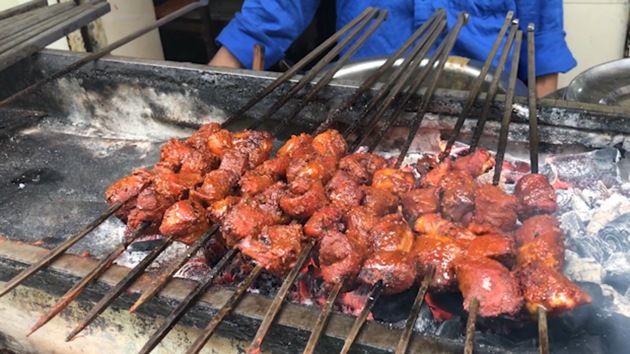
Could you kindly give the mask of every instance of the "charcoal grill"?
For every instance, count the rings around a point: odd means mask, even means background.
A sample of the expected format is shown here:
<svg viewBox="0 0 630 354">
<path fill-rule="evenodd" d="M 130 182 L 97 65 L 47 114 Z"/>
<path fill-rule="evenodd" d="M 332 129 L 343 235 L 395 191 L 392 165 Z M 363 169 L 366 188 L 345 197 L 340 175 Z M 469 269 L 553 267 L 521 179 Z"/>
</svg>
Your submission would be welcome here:
<svg viewBox="0 0 630 354">
<path fill-rule="evenodd" d="M 2 208 L 1 234 L 8 237 L 0 243 L 1 280 L 6 281 L 16 274 L 22 263 L 30 264 L 42 257 L 45 248 L 54 247 L 63 241 L 62 235 L 72 234 L 103 211 L 102 192 L 109 184 L 135 168 L 156 161 L 159 145 L 172 136 L 185 137 L 201 124 L 210 121 L 223 121 L 276 78 L 276 74 L 237 70 L 220 70 L 197 65 L 168 63 L 121 58 L 108 58 L 87 64 L 79 70 L 2 110 L 1 150 L 7 162 L 0 167 Z M 628 146 L 630 110 L 542 99 L 538 106 L 541 139 L 545 153 L 563 152 L 570 148 L 577 151 Z M 117 226 L 115 221 L 108 221 L 46 270 L 29 279 L 20 293 L 32 296 L 59 295 L 96 264 L 96 260 L 121 241 L 110 234 Z M 0 82 L 11 83 L 0 88 L 0 96 L 6 97 L 85 56 L 63 52 L 43 51 L 0 73 Z M 286 303 L 264 344 L 278 351 L 294 352 L 304 347 L 313 321 L 319 315 L 317 309 Z M 290 130 L 277 137 L 282 141 L 291 133 L 314 129 L 330 111 L 350 98 L 358 85 L 354 82 L 337 80 L 326 86 L 302 112 Z M 465 104 L 468 92 L 439 89 L 427 108 L 429 112 L 420 131 L 448 135 Z M 271 302 L 269 297 L 246 294 L 230 317 L 218 328 L 221 335 L 248 340 Z M 369 321 L 355 342 L 354 351 L 385 352 L 395 348 L 399 334 L 385 325 Z M 183 299 L 194 285 L 190 280 L 177 279 L 139 312 L 147 319 L 170 314 L 169 308 Z M 216 312 L 231 292 L 214 286 L 184 319 L 182 324 L 200 328 L 208 313 Z M 354 319 L 347 315 L 333 314 L 318 347 L 323 352 L 340 348 Z M 529 140 L 525 98 L 516 97 L 517 116 L 510 129 L 509 151 L 525 151 Z M 409 349 L 413 352 L 463 352 L 462 340 L 414 336 Z M 96 301 L 127 272 L 123 266 L 116 266 L 79 299 L 79 306 Z M 481 145 L 490 149 L 499 135 L 503 97 L 490 110 Z M 244 128 L 263 114 L 290 89 L 288 82 L 272 93 L 270 98 L 253 107 L 239 122 Z M 298 94 L 260 126 L 269 130 L 292 114 L 293 107 L 301 104 L 304 94 Z M 123 312 L 149 283 L 147 275 L 112 305 Z M 404 106 L 400 130 L 414 123 L 414 111 L 423 103 L 418 97 Z M 475 352 L 505 352 L 501 344 L 480 342 Z M 473 118 L 463 123 L 462 140 L 471 136 L 476 122 Z M 7 346 L 25 342 L 14 332 L 3 339 Z M 137 351 L 142 344 L 128 341 L 120 351 Z M 358 113 L 346 112 L 337 118 L 350 124 Z M 473 106 L 472 117 L 479 116 L 484 106 L 482 99 Z M 141 325 L 135 335 L 148 336 Z M 117 335 L 124 336 L 125 330 L 118 330 Z M 10 300 L 20 303 L 19 295 Z M 10 79 L 20 77 L 20 83 Z M 377 88 L 369 92 L 376 96 Z"/>
</svg>

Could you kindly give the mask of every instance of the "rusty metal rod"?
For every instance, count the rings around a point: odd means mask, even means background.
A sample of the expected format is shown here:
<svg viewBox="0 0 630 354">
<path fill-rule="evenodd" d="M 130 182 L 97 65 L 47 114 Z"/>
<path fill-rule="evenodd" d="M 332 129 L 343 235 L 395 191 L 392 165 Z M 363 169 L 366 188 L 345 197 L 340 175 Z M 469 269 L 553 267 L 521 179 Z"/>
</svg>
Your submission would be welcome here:
<svg viewBox="0 0 630 354">
<path fill-rule="evenodd" d="M 399 93 L 403 90 L 419 71 L 418 76 L 424 77 L 429 70 L 425 67 L 420 69 L 420 65 L 440 35 L 446 28 L 446 20 L 441 19 L 434 24 L 430 34 L 422 38 L 411 54 L 407 57 L 390 78 L 370 101 L 366 110 L 362 117 L 357 117 L 346 131 L 347 135 L 357 132 L 357 136 L 366 136 L 365 132 L 372 130 L 374 126 L 381 118 L 393 102 Z M 361 118 L 369 121 L 366 127 L 361 127 L 358 123 Z M 353 146 L 353 150 L 360 146 L 360 142 L 356 140 Z M 416 76 L 415 83 L 419 80 Z"/>
<path fill-rule="evenodd" d="M 58 300 L 47 313 L 40 317 L 39 319 L 26 336 L 29 336 L 51 320 L 55 316 L 62 311 L 75 299 L 80 295 L 85 288 L 100 277 L 128 247 L 131 243 L 135 241 L 150 224 L 147 222 L 143 222 L 119 245 L 106 257 L 101 260 L 95 268 L 94 268 L 68 291 L 62 296 Z"/>
<path fill-rule="evenodd" d="M 430 266 L 421 284 L 421 286 L 418 292 L 404 328 L 398 343 L 395 354 L 404 354 L 406 353 L 413 330 L 421 309 L 424 299 L 434 275 L 435 267 Z"/>
<path fill-rule="evenodd" d="M 479 74 L 471 86 L 469 93 L 456 123 L 454 126 L 452 134 L 450 135 L 444 150 L 439 156 L 439 160 L 441 160 L 449 155 L 452 148 L 473 106 L 479 95 L 482 86 L 486 79 L 495 57 L 512 21 L 514 15 L 512 11 L 509 11 L 506 16 L 504 23 L 501 29 Z"/>
<path fill-rule="evenodd" d="M 519 30 L 516 35 L 514 48 L 516 49 L 514 52 L 511 65 L 510 72 L 509 84 L 505 102 L 505 109 L 503 117 L 499 139 L 499 143 L 495 159 L 496 161 L 493 179 L 493 185 L 498 185 L 500 180 L 503 160 L 505 155 L 505 149 L 506 151 L 510 123 L 512 115 L 512 105 L 514 97 L 515 86 L 518 70 L 518 65 L 520 57 L 520 51 L 522 39 L 522 31 Z"/>
<path fill-rule="evenodd" d="M 539 350 L 540 354 L 550 354 L 549 347 L 549 342 L 547 320 L 547 314 L 546 309 L 541 306 L 539 306 L 537 310 L 538 318 L 538 324 L 539 346 Z"/>
<path fill-rule="evenodd" d="M 185 6 L 150 24 L 134 32 L 95 52 L 88 54 L 84 57 L 64 68 L 41 80 L 14 94 L 0 101 L 0 108 L 1 108 L 25 96 L 34 92 L 41 87 L 50 82 L 62 77 L 71 72 L 87 64 L 108 54 L 112 51 L 173 20 L 198 8 L 207 6 L 209 0 L 201 0 Z"/>
<path fill-rule="evenodd" d="M 386 18 L 388 14 L 388 10 L 384 10 L 379 13 L 378 17 L 374 20 L 369 28 L 363 33 L 331 68 L 320 78 L 314 86 L 299 102 L 292 112 L 283 119 L 273 130 L 272 134 L 276 135 L 297 116 L 302 109 L 328 84 L 339 69 L 346 64 L 380 26 Z M 263 122 L 264 118 L 259 121 Z"/>
<path fill-rule="evenodd" d="M 42 259 L 28 267 L 6 283 L 2 290 L 0 292 L 0 297 L 4 295 L 19 285 L 24 281 L 42 268 L 46 266 L 72 246 L 92 231 L 119 209 L 122 205 L 122 203 L 116 203 L 98 217 L 82 230 L 69 238 L 61 244 L 46 254 Z"/>
<path fill-rule="evenodd" d="M 424 67 L 419 68 L 420 63 L 425 60 L 427 54 L 434 44 L 447 24 L 447 21 L 440 22 L 440 27 L 429 36 L 428 40 L 429 46 L 423 47 L 418 55 L 415 62 L 411 63 L 411 67 L 401 74 L 408 79 L 406 83 L 402 81 L 390 92 L 389 96 L 385 99 L 385 103 L 381 105 L 379 110 L 373 115 L 367 129 L 365 129 L 361 139 L 355 141 L 354 146 L 358 148 L 370 138 L 370 134 L 376 127 L 378 122 L 386 113 L 399 93 L 409 83 L 404 93 L 403 97 L 398 100 L 394 111 L 387 119 L 370 145 L 368 151 L 373 152 L 380 142 L 385 136 L 391 126 L 405 109 L 408 101 L 415 95 L 433 67 L 438 59 L 439 55 L 444 49 L 444 42 L 441 43 L 433 54 L 428 58 Z"/>
<path fill-rule="evenodd" d="M 168 333 L 170 330 L 176 323 L 206 290 L 212 283 L 214 279 L 226 266 L 237 253 L 237 248 L 231 248 L 204 278 L 199 282 L 195 288 L 166 319 L 164 323 L 160 327 L 150 338 L 141 349 L 139 353 L 150 353 Z"/>
<path fill-rule="evenodd" d="M 372 17 L 374 14 L 374 8 L 368 6 L 362 13 L 326 40 L 280 76 L 264 89 L 260 91 L 241 108 L 227 119 L 224 124 L 228 124 L 239 118 L 247 111 L 267 96 L 283 83 L 288 81 L 313 60 L 322 54 L 331 46 L 344 36 L 356 25 L 367 17 Z"/>
<path fill-rule="evenodd" d="M 378 70 L 366 80 L 356 90 L 351 98 L 344 102 L 343 106 L 335 109 L 328 114 L 327 117 L 314 134 L 318 134 L 329 128 L 335 120 L 339 117 L 341 113 L 348 109 L 368 90 L 389 70 L 394 66 L 394 65 L 417 40 L 427 32 L 432 34 L 439 21 L 443 20 L 445 13 L 443 9 L 438 9 L 408 40 L 380 66 Z M 414 56 L 413 51 L 408 56 Z M 416 47 L 421 47 L 419 43 Z"/>
<path fill-rule="evenodd" d="M 311 334 L 308 341 L 303 354 L 312 354 L 315 350 L 315 348 L 328 320 L 330 314 L 333 306 L 344 284 L 343 280 L 336 283 L 330 291 L 325 304 L 320 313 L 311 331 Z"/>
<path fill-rule="evenodd" d="M 503 74 L 504 68 L 518 29 L 518 20 L 513 20 L 512 23 L 511 28 L 504 46 L 495 72 L 491 83 L 485 98 L 484 105 L 471 139 L 469 152 L 473 152 L 477 149 L 480 139 L 483 133 L 491 105 L 494 101 L 498 90 L 500 80 Z"/>
<path fill-rule="evenodd" d="M 528 97 L 529 109 L 529 129 L 530 151 L 530 161 L 531 173 L 538 173 L 539 136 L 538 129 L 537 105 L 536 82 L 535 53 L 534 24 L 529 23 L 527 28 L 528 72 L 528 85 L 529 93 Z"/>
<path fill-rule="evenodd" d="M 181 257 L 170 264 L 168 268 L 158 275 L 154 282 L 152 282 L 151 287 L 145 291 L 131 307 L 128 312 L 132 313 L 149 300 L 168 284 L 168 283 L 179 269 L 209 241 L 215 234 L 217 232 L 216 227 L 207 231 L 192 245 L 191 245 Z"/>
<path fill-rule="evenodd" d="M 0 11 L 0 20 L 3 20 L 27 13 L 34 10 L 47 6 L 47 0 L 34 0 L 29 2 L 18 5 L 2 11 Z M 5 23 L 0 23 L 1 24 Z"/>
<path fill-rule="evenodd" d="M 468 14 L 460 12 L 456 23 L 451 31 L 445 40 L 446 44 L 445 49 L 435 69 L 435 73 L 432 81 L 422 97 L 422 102 L 412 122 L 407 139 L 402 147 L 395 165 L 395 168 L 400 168 L 407 153 L 421 125 L 428 108 L 429 103 L 433 96 L 437 87 L 446 62 L 462 27 L 468 22 Z"/>
<path fill-rule="evenodd" d="M 229 315 L 240 300 L 242 296 L 251 285 L 256 278 L 261 274 L 264 269 L 260 266 L 256 266 L 244 281 L 239 286 L 229 299 L 215 315 L 205 328 L 201 336 L 198 337 L 186 353 L 189 354 L 194 354 L 199 353 L 207 342 L 212 336 L 219 325 L 227 315 Z"/>
<path fill-rule="evenodd" d="M 345 38 L 344 38 L 329 52 L 305 75 L 285 94 L 266 111 L 257 121 L 257 125 L 261 124 L 265 121 L 281 108 L 304 87 L 311 83 L 311 82 L 321 70 L 333 60 L 348 44 L 352 42 L 359 33 L 371 22 L 373 18 L 379 14 L 380 10 L 376 9 L 371 9 L 367 16 L 360 21 L 356 27 L 351 30 Z"/>
<path fill-rule="evenodd" d="M 478 314 L 479 302 L 477 298 L 473 297 L 469 305 L 469 314 L 466 326 L 465 346 L 464 350 L 464 354 L 473 354 L 474 344 L 475 327 L 477 315 Z"/>
<path fill-rule="evenodd" d="M 366 302 L 358 317 L 356 319 L 344 343 L 344 345 L 339 354 L 346 354 L 350 349 L 355 340 L 364 324 L 375 302 L 379 297 L 383 289 L 383 283 L 380 279 L 373 287 L 369 294 Z"/>
<path fill-rule="evenodd" d="M 264 317 L 262 322 L 250 345 L 246 351 L 249 354 L 258 353 L 265 337 L 276 316 L 281 308 L 283 301 L 301 270 L 303 265 L 309 257 L 311 252 L 314 247 L 314 243 L 310 242 L 304 249 L 300 255 L 294 266 L 284 280 L 282 285 Z"/>
<path fill-rule="evenodd" d="M 137 265 L 127 273 L 128 274 L 98 302 L 75 327 L 65 339 L 67 341 L 71 340 L 86 327 L 115 300 L 116 297 L 118 296 L 139 277 L 146 268 L 173 242 L 174 238 L 170 237 L 162 240 L 162 242 L 154 249 Z"/>
</svg>

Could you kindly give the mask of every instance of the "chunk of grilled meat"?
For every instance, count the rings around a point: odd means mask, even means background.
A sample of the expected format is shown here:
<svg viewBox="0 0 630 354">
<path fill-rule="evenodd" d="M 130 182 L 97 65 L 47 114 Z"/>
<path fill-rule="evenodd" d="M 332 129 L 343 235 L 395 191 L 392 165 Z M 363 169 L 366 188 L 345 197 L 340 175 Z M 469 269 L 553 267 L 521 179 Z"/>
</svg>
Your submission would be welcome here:
<svg viewBox="0 0 630 354">
<path fill-rule="evenodd" d="M 279 199 L 280 206 L 285 213 L 290 216 L 297 219 L 305 219 L 311 217 L 313 213 L 325 206 L 328 202 L 325 191 L 321 181 L 317 180 L 314 180 L 307 191 L 301 194 L 289 192 Z"/>
<path fill-rule="evenodd" d="M 481 224 L 486 223 L 497 227 L 504 231 L 511 231 L 516 228 L 517 218 L 516 211 L 518 207 L 518 203 L 516 197 L 507 194 L 500 188 L 491 184 L 487 184 L 477 189 L 475 197 L 475 213 L 474 220 Z"/>
<path fill-rule="evenodd" d="M 341 170 L 337 170 L 331 179 L 326 185 L 325 192 L 332 205 L 344 211 L 348 211 L 353 208 L 360 205 L 364 197 L 365 193 L 359 184 L 346 172 Z"/>
<path fill-rule="evenodd" d="M 420 276 L 424 276 L 429 269 L 429 266 L 434 266 L 435 272 L 430 284 L 430 288 L 436 291 L 451 291 L 456 287 L 457 279 L 455 272 L 455 261 L 462 257 L 464 253 L 464 249 L 461 244 L 451 237 L 434 234 L 427 234 L 416 237 L 414 249 L 413 251 Z"/>
<path fill-rule="evenodd" d="M 389 191 L 385 189 L 368 186 L 361 186 L 364 193 L 364 197 L 361 203 L 364 207 L 372 213 L 378 216 L 382 216 L 396 212 L 399 204 L 398 197 Z"/>
<path fill-rule="evenodd" d="M 541 174 L 529 174 L 520 178 L 515 187 L 514 194 L 518 200 L 519 205 L 518 210 L 519 219 L 524 220 L 532 216 L 540 214 L 550 214 L 556 212 L 558 209 L 556 192 L 546 176 Z"/>
<path fill-rule="evenodd" d="M 265 131 L 244 130 L 239 132 L 233 133 L 233 139 L 232 143 L 235 150 L 247 155 L 248 157 L 248 163 L 247 170 L 253 169 L 265 161 L 269 159 L 273 146 L 273 137 L 270 133 Z"/>
<path fill-rule="evenodd" d="M 440 182 L 440 186 L 442 190 L 442 215 L 448 220 L 459 222 L 466 225 L 472 220 L 472 214 L 475 208 L 475 198 L 477 186 L 473 178 L 465 172 L 459 171 L 454 171 L 445 176 Z"/>
<path fill-rule="evenodd" d="M 481 149 L 476 149 L 475 151 L 464 156 L 459 157 L 455 159 L 452 165 L 452 171 L 460 171 L 464 172 L 473 178 L 477 178 L 495 166 L 495 159 L 487 150 Z"/>
<path fill-rule="evenodd" d="M 190 245 L 196 241 L 205 232 L 210 228 L 209 222 L 205 210 L 202 205 L 191 200 L 184 200 L 175 203 L 165 211 L 159 229 L 160 233 L 165 236 L 175 237 L 177 241 Z"/>
<path fill-rule="evenodd" d="M 319 134 L 313 138 L 312 145 L 315 151 L 319 154 L 323 156 L 331 155 L 337 160 L 341 159 L 346 153 L 347 147 L 347 143 L 343 137 L 338 131 L 333 129 L 330 129 L 326 131 Z"/>
<path fill-rule="evenodd" d="M 517 251 L 517 265 L 525 265 L 532 262 L 540 262 L 553 269 L 560 271 L 563 269 L 565 258 L 564 238 L 562 230 L 557 223 L 544 216 L 536 216 L 525 221 L 522 230 L 517 231 L 517 244 L 521 245 Z"/>
<path fill-rule="evenodd" d="M 356 180 L 360 185 L 371 185 L 373 177 L 376 171 L 387 167 L 387 162 L 383 157 L 369 153 L 353 153 L 343 157 L 339 162 L 339 169 L 346 172 Z"/>
<path fill-rule="evenodd" d="M 487 258 L 469 259 L 464 257 L 456 262 L 455 270 L 457 275 L 458 286 L 464 297 L 464 309 L 468 311 L 472 299 L 476 297 L 479 301 L 478 315 L 482 317 L 495 317 L 501 315 L 515 315 L 522 309 L 524 301 L 520 290 L 518 281 L 513 276 L 507 268 L 498 262 Z"/>
<path fill-rule="evenodd" d="M 179 170 L 184 161 L 192 155 L 195 149 L 176 138 L 172 138 L 160 147 L 160 161 L 168 166 L 168 168 L 176 172 Z"/>
<path fill-rule="evenodd" d="M 408 252 L 398 251 L 386 251 L 380 250 L 375 253 L 370 254 L 365 261 L 362 266 L 358 276 L 359 281 L 370 286 L 374 286 L 379 280 L 383 281 L 383 294 L 388 295 L 400 293 L 410 288 L 415 282 L 417 278 L 417 271 L 416 262 L 413 254 Z"/>
<path fill-rule="evenodd" d="M 424 175 L 421 179 L 420 185 L 423 187 L 438 187 L 442 179 L 451 171 L 452 167 L 452 160 L 449 158 L 447 158 L 438 164 L 433 167 L 429 172 Z"/>
<path fill-rule="evenodd" d="M 140 192 L 137 198 L 135 208 L 129 212 L 127 219 L 127 225 L 129 229 L 135 229 L 145 222 L 145 221 L 151 223 L 144 231 L 145 234 L 154 234 L 158 233 L 160 224 L 165 211 L 176 201 L 171 195 L 164 195 L 157 193 L 153 185 L 149 185 Z"/>
<path fill-rule="evenodd" d="M 323 278 L 327 285 L 331 286 L 346 279 L 347 284 L 352 284 L 356 278 L 367 255 L 368 251 L 366 240 L 355 230 L 348 230 L 345 234 L 335 229 L 329 229 L 324 231 L 319 241 L 318 256 L 319 264 Z"/>
<path fill-rule="evenodd" d="M 205 206 L 209 206 L 215 202 L 219 201 L 229 195 L 236 184 L 239 176 L 230 170 L 218 169 L 209 172 L 205 175 L 202 186 L 190 192 L 190 198 L 201 203 Z"/>
<path fill-rule="evenodd" d="M 289 272 L 296 262 L 304 247 L 304 242 L 305 238 L 300 224 L 291 224 L 289 225 L 272 225 L 263 227 L 260 233 L 254 234 L 241 240 L 237 245 L 238 249 L 246 256 L 252 259 L 269 272 L 275 275 L 281 276 Z"/>
<path fill-rule="evenodd" d="M 151 175 L 149 171 L 143 169 L 139 169 L 132 172 L 132 174 L 124 177 L 114 182 L 106 189 L 105 194 L 106 200 L 109 205 L 113 205 L 118 202 L 123 203 L 121 208 L 116 212 L 115 216 L 126 222 L 130 211 L 136 207 L 136 202 L 138 194 L 151 183 Z"/>
<path fill-rule="evenodd" d="M 185 143 L 190 146 L 199 151 L 207 151 L 207 142 L 210 136 L 221 129 L 220 124 L 216 123 L 208 123 L 203 125 L 194 132 L 189 138 L 185 140 Z"/>
<path fill-rule="evenodd" d="M 411 191 L 415 186 L 415 179 L 411 171 L 404 171 L 400 169 L 389 168 L 386 168 L 375 171 L 372 182 L 372 186 L 376 188 L 381 188 L 389 191 L 393 194 L 399 197 L 405 193 Z"/>
<path fill-rule="evenodd" d="M 437 213 L 440 207 L 440 191 L 438 187 L 428 187 L 426 188 L 420 188 L 404 193 L 401 198 L 403 214 L 410 223 L 414 223 L 418 217 L 424 214 Z"/>
<path fill-rule="evenodd" d="M 413 225 L 413 230 L 421 234 L 426 234 L 446 236 L 453 238 L 455 238 L 462 232 L 461 228 L 456 225 L 452 222 L 444 219 L 438 214 L 424 214 L 417 218 Z"/>
<path fill-rule="evenodd" d="M 541 262 L 531 262 L 523 266 L 518 267 L 515 271 L 515 276 L 519 279 L 525 300 L 525 307 L 532 315 L 536 315 L 538 307 L 545 309 L 549 315 L 554 316 L 573 310 L 580 305 L 592 302 L 591 296 L 569 280 L 559 271 L 547 266 Z"/>
<path fill-rule="evenodd" d="M 240 189 L 243 194 L 252 195 L 258 194 L 279 180 L 284 176 L 289 165 L 290 159 L 287 155 L 281 156 L 266 161 L 252 170 L 246 171 L 239 181 Z"/>
<path fill-rule="evenodd" d="M 333 230 L 341 232 L 345 231 L 345 224 L 343 223 L 344 211 L 336 207 L 329 205 L 317 210 L 304 225 L 304 233 L 309 237 L 318 239 L 321 238 L 326 230 Z"/>
<path fill-rule="evenodd" d="M 369 234 L 369 247 L 373 252 L 380 251 L 394 251 L 411 252 L 413 248 L 415 236 L 407 223 L 400 214 L 390 214 L 381 218 L 371 230 Z"/>
</svg>

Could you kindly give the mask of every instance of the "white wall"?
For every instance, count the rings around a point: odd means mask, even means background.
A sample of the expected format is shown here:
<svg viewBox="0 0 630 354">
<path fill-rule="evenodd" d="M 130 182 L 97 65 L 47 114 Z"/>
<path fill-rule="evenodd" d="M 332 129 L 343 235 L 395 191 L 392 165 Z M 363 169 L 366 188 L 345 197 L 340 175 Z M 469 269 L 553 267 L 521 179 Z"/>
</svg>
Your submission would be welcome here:
<svg viewBox="0 0 630 354">
<path fill-rule="evenodd" d="M 624 51 L 629 11 L 629 0 L 564 0 L 564 18 L 568 44 L 579 65 L 566 74 L 560 75 L 559 86 L 564 88 L 574 76 L 587 69 L 602 63 L 622 58 Z"/>
</svg>

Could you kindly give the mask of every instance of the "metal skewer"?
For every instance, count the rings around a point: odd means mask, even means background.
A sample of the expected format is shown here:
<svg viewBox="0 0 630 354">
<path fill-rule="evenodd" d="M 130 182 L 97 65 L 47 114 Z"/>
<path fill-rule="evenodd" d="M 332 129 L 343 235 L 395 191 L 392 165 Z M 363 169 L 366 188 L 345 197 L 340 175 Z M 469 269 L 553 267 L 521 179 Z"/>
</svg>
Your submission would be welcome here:
<svg viewBox="0 0 630 354">
<path fill-rule="evenodd" d="M 344 343 L 344 345 L 340 353 L 345 354 L 349 351 L 365 322 L 375 302 L 379 297 L 383 289 L 383 283 L 380 279 L 374 286 L 371 291 L 363 308 L 359 315 L 356 319 Z"/>
<path fill-rule="evenodd" d="M 106 257 L 100 261 L 98 265 L 63 295 L 49 311 L 40 318 L 27 335 L 29 336 L 52 319 L 55 316 L 62 311 L 75 299 L 79 296 L 86 287 L 101 276 L 126 249 L 130 244 L 138 238 L 141 234 L 151 223 L 145 222 L 138 227 L 125 239 L 123 243 L 118 246 Z"/>
<path fill-rule="evenodd" d="M 199 353 L 207 342 L 212 336 L 220 323 L 232 311 L 246 291 L 262 272 L 264 269 L 260 266 L 256 266 L 244 281 L 239 286 L 233 294 L 223 306 L 215 315 L 205 328 L 201 336 L 198 337 L 186 353 L 189 354 L 194 354 Z"/>
<path fill-rule="evenodd" d="M 550 354 L 549 347 L 549 342 L 547 320 L 547 314 L 546 309 L 539 305 L 537 312 L 538 316 L 538 324 L 539 346 L 539 350 L 540 354 Z"/>
<path fill-rule="evenodd" d="M 522 39 L 522 31 L 517 31 L 514 48 L 516 48 L 513 55 L 510 72 L 509 84 L 505 102 L 505 109 L 502 122 L 498 148 L 497 149 L 495 169 L 493 179 L 493 185 L 498 185 L 500 180 L 502 165 L 506 149 L 510 123 L 512 115 L 512 105 L 514 97 L 515 86 L 518 70 L 518 65 L 520 57 L 520 51 Z"/>
<path fill-rule="evenodd" d="M 465 102 L 459 117 L 453 129 L 454 133 L 450 137 L 444 150 L 438 158 L 440 161 L 449 155 L 463 125 L 479 95 L 482 86 L 485 81 L 494 59 L 504 38 L 506 33 L 513 18 L 513 12 L 510 10 L 506 16 L 505 21 L 501 29 L 479 74 L 473 83 L 466 101 Z"/>
<path fill-rule="evenodd" d="M 237 253 L 236 248 L 231 248 L 217 264 L 212 269 L 197 285 L 193 291 L 182 301 L 175 311 L 171 313 L 162 325 L 151 337 L 143 347 L 141 348 L 140 353 L 148 353 L 165 337 L 168 332 L 185 313 L 188 309 L 205 291 L 212 283 L 214 279 L 219 273 Z"/>
<path fill-rule="evenodd" d="M 129 310 L 130 313 L 132 313 L 149 300 L 168 284 L 168 283 L 179 269 L 209 241 L 215 234 L 209 230 L 205 233 L 192 245 L 186 251 L 181 257 L 172 263 L 170 265 L 165 271 L 158 275 L 155 281 L 150 288 L 145 291 Z"/>
<path fill-rule="evenodd" d="M 478 145 L 485 126 L 491 105 L 494 101 L 498 90 L 499 84 L 507 59 L 518 29 L 518 20 L 513 20 L 506 42 L 504 46 L 494 75 L 486 96 L 483 108 L 472 136 L 469 151 L 471 152 L 475 151 Z"/>
<path fill-rule="evenodd" d="M 421 288 L 419 290 L 406 323 L 405 327 L 402 333 L 396 349 L 396 354 L 402 354 L 406 353 L 413 329 L 420 312 L 424 299 L 434 275 L 435 267 L 430 266 L 421 284 Z"/>
<path fill-rule="evenodd" d="M 343 280 L 336 283 L 330 291 L 325 304 L 320 313 L 314 325 L 310 336 L 304 351 L 303 354 L 310 354 L 314 352 L 315 348 L 320 337 L 324 329 L 330 314 L 333 306 L 344 284 Z"/>
<path fill-rule="evenodd" d="M 135 267 L 113 288 L 98 302 L 70 333 L 66 338 L 66 341 L 70 341 L 81 331 L 86 327 L 101 313 L 108 307 L 110 303 L 138 278 L 147 267 L 175 240 L 171 237 L 165 239 L 154 249 Z"/>
<path fill-rule="evenodd" d="M 528 98 L 529 108 L 529 129 L 530 151 L 530 161 L 531 173 L 538 173 L 538 159 L 539 139 L 537 113 L 536 77 L 535 64 L 534 24 L 528 24 L 527 30 L 528 52 L 528 82 L 529 94 Z"/>
<path fill-rule="evenodd" d="M 479 303 L 478 299 L 475 297 L 471 299 L 469 306 L 469 315 L 466 326 L 466 332 L 465 343 L 464 354 L 473 354 L 474 342 L 475 328 L 477 313 L 478 313 Z"/>
<path fill-rule="evenodd" d="M 82 230 L 65 241 L 54 249 L 50 251 L 39 261 L 33 264 L 24 270 L 5 284 L 4 288 L 0 292 L 0 297 L 4 295 L 19 285 L 24 281 L 42 268 L 46 266 L 51 262 L 84 237 L 96 228 L 110 216 L 116 212 L 122 205 L 120 202 L 113 205 L 106 211 L 98 217 L 91 223 Z"/>
<path fill-rule="evenodd" d="M 304 264 L 310 255 L 311 252 L 314 247 L 314 243 L 310 242 L 303 250 L 295 265 L 286 277 L 282 285 L 267 312 L 258 330 L 246 352 L 249 354 L 253 354 L 258 352 L 269 329 L 280 309 L 283 301 L 298 275 Z"/>
</svg>

